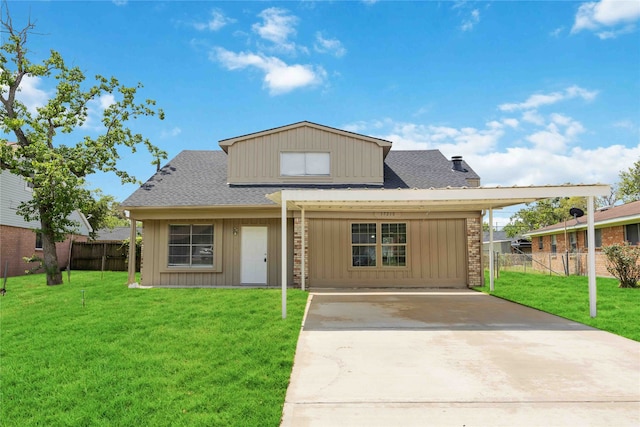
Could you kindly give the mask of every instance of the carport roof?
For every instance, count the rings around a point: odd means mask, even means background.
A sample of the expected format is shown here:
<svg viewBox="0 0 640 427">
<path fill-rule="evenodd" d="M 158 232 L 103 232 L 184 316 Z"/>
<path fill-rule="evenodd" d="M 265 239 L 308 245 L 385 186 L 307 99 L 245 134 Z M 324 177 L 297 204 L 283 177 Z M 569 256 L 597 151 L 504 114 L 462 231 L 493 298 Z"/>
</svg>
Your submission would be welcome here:
<svg viewBox="0 0 640 427">
<path fill-rule="evenodd" d="M 555 197 L 588 196 L 604 196 L 610 194 L 610 186 L 605 184 L 588 184 L 568 185 L 553 186 L 471 187 L 417 189 L 342 189 L 324 190 L 320 189 L 306 190 L 284 190 L 266 195 L 267 198 L 280 205 L 285 201 L 287 209 L 298 210 L 376 210 L 380 209 L 442 211 L 473 211 L 495 209 Z"/>
</svg>

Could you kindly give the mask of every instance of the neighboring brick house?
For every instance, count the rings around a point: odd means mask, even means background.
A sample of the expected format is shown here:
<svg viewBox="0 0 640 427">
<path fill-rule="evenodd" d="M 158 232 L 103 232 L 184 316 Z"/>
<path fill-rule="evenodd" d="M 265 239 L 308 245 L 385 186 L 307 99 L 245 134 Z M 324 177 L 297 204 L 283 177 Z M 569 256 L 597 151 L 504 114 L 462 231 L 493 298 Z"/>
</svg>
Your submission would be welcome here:
<svg viewBox="0 0 640 427">
<path fill-rule="evenodd" d="M 22 216 L 17 214 L 17 209 L 21 202 L 31 199 L 32 190 L 23 178 L 1 169 L 0 170 L 0 275 L 4 277 L 6 265 L 8 265 L 7 276 L 14 276 L 23 275 L 27 270 L 31 270 L 37 267 L 37 263 L 26 263 L 23 258 L 42 255 L 42 246 L 38 234 L 34 231 L 41 227 L 37 221 L 26 222 Z M 71 241 L 86 241 L 91 228 L 85 217 L 79 212 L 75 212 L 70 218 L 79 224 L 77 235 L 70 236 L 64 241 L 56 244 L 58 259 L 61 268 L 65 268 L 68 264 Z"/>
<path fill-rule="evenodd" d="M 533 266 L 544 271 L 548 267 L 555 271 L 562 272 L 568 269 L 569 273 L 582 275 L 586 274 L 586 263 L 585 254 L 588 248 L 587 235 L 587 215 L 549 226 L 534 231 L 527 234 L 532 239 L 532 250 L 535 261 Z M 604 256 L 601 252 L 601 247 L 619 243 L 627 242 L 632 245 L 640 245 L 640 200 L 622 205 L 599 209 L 594 213 L 596 260 L 596 274 L 600 276 L 611 276 L 606 269 L 606 261 Z"/>
</svg>

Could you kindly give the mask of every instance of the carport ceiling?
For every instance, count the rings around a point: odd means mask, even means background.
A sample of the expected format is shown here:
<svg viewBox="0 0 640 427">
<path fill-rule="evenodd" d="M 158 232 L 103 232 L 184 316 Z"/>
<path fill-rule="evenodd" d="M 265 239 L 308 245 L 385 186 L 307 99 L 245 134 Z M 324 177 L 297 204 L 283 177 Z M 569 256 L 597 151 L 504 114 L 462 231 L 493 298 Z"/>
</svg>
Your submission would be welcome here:
<svg viewBox="0 0 640 427">
<path fill-rule="evenodd" d="M 328 210 L 332 211 L 351 210 L 396 210 L 419 211 L 473 211 L 495 209 L 556 197 L 591 196 L 596 197 L 610 195 L 610 186 L 605 184 L 582 184 L 577 185 L 512 187 L 481 187 L 422 189 L 341 189 L 285 190 L 267 195 L 269 199 L 281 205 L 284 199 L 287 210 Z"/>
</svg>

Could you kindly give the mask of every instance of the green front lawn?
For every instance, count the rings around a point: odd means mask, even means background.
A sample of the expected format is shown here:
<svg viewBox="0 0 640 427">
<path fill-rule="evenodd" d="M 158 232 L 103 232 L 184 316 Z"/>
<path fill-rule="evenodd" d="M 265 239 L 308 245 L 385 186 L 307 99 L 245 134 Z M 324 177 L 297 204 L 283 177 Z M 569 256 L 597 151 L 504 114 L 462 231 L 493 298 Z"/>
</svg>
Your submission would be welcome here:
<svg viewBox="0 0 640 427">
<path fill-rule="evenodd" d="M 625 289 L 619 288 L 617 279 L 597 278 L 597 318 L 591 318 L 589 314 L 589 304 L 588 281 L 587 277 L 577 276 L 552 276 L 534 273 L 510 272 L 500 271 L 500 278 L 495 280 L 495 290 L 492 295 L 513 301 L 572 320 L 620 335 L 640 342 L 640 288 L 632 289 Z M 487 286 L 478 289 L 489 294 L 489 278 L 487 273 L 485 278 Z"/>
<path fill-rule="evenodd" d="M 9 426 L 209 426 L 219 425 L 275 426 L 279 424 L 307 295 L 300 290 L 288 290 L 288 319 L 281 319 L 281 294 L 279 290 L 251 289 L 232 290 L 218 289 L 127 289 L 125 273 L 106 272 L 102 281 L 99 272 L 72 272 L 71 283 L 48 288 L 42 275 L 8 278 L 6 295 L 0 298 L 0 425 Z"/>
</svg>

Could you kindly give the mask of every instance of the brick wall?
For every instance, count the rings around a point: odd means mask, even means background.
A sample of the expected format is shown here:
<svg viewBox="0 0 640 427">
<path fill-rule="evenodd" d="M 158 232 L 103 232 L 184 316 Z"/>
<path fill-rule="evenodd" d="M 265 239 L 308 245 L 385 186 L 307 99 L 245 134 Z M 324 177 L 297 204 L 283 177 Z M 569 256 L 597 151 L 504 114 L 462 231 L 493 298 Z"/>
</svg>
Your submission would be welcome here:
<svg viewBox="0 0 640 427">
<path fill-rule="evenodd" d="M 482 224 L 480 218 L 469 218 L 467 221 L 467 245 L 468 267 L 468 286 L 481 286 L 483 281 L 482 254 Z"/>
<path fill-rule="evenodd" d="M 30 229 L 0 225 L 0 275 L 4 278 L 5 270 L 5 266 L 8 260 L 8 277 L 24 275 L 26 271 L 37 267 L 38 263 L 25 263 L 23 257 L 32 257 L 33 255 L 42 256 L 42 250 L 35 250 L 36 235 L 34 231 Z M 65 241 L 57 243 L 56 246 L 59 264 L 61 268 L 66 268 L 68 260 L 71 240 L 68 237 Z M 74 241 L 87 241 L 87 236 L 74 236 Z"/>
<path fill-rule="evenodd" d="M 534 259 L 533 268 L 540 271 L 546 271 L 550 268 L 554 271 L 563 274 L 568 263 L 569 274 L 587 275 L 587 255 L 586 234 L 585 230 L 576 231 L 577 249 L 576 253 L 572 253 L 571 242 L 571 232 L 567 232 L 566 239 L 564 229 L 556 234 L 556 253 L 551 253 L 551 243 L 552 239 L 551 235 L 543 236 L 543 248 L 539 249 L 538 237 L 534 237 L 532 241 L 532 251 Z M 624 225 L 601 228 L 602 245 L 607 246 L 617 243 L 624 243 L 625 239 Z M 601 248 L 596 248 L 596 275 L 602 277 L 612 277 L 606 268 L 606 258 L 601 252 Z M 566 251 L 569 250 L 569 257 L 567 262 Z"/>
</svg>

